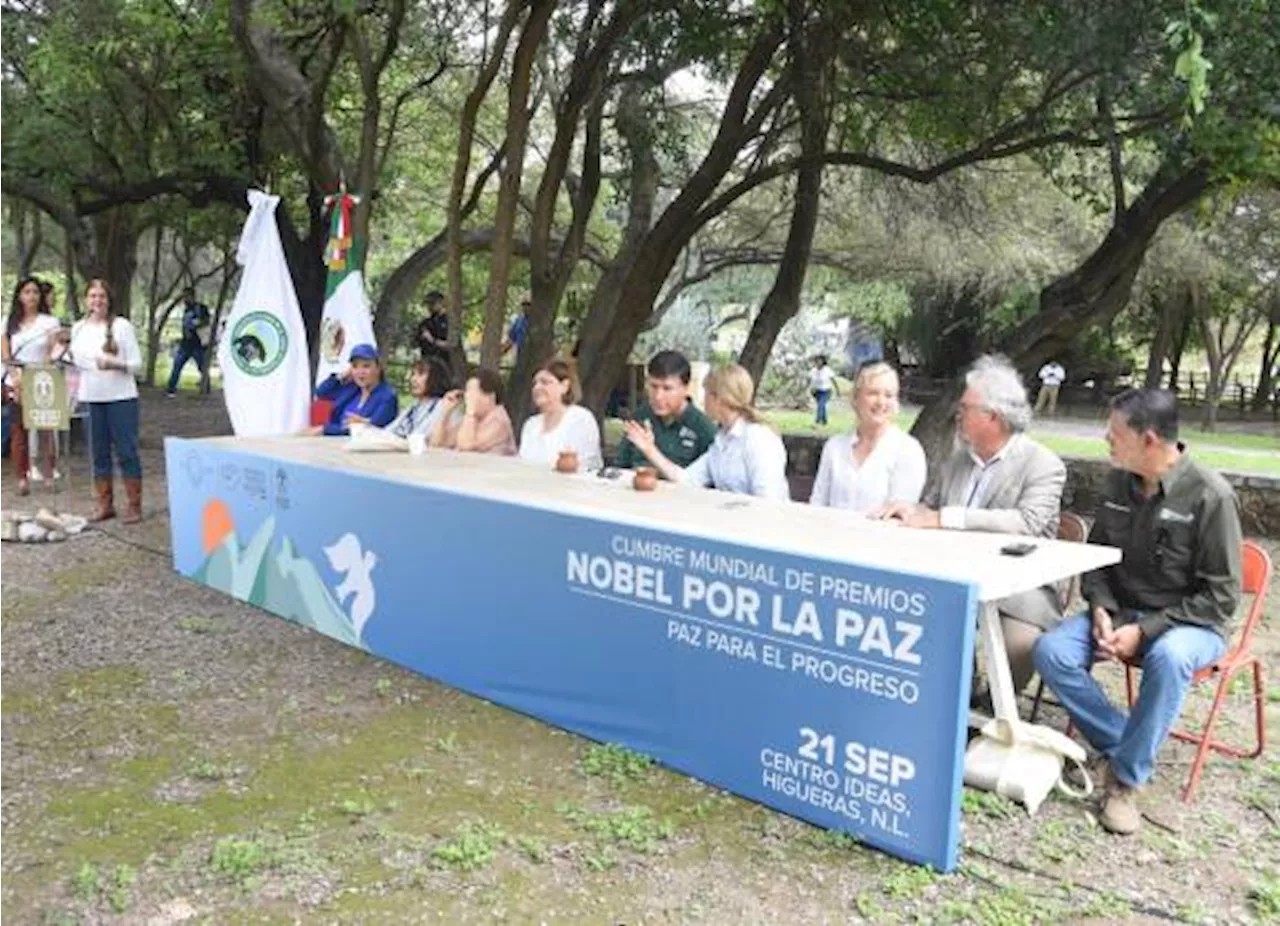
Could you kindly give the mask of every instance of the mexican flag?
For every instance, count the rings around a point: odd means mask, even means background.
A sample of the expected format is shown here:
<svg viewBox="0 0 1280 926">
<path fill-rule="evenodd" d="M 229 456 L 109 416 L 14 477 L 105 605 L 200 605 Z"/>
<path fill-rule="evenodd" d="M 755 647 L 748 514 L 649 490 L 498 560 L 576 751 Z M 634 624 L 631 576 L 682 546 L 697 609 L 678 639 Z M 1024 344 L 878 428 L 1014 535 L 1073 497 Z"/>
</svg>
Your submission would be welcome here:
<svg viewBox="0 0 1280 926">
<path fill-rule="evenodd" d="M 328 271 L 325 302 L 321 320 L 319 360 L 317 366 L 316 383 L 323 382 L 330 374 L 343 372 L 348 365 L 349 352 L 353 346 L 364 343 L 376 345 L 368 300 L 365 293 L 362 270 L 363 242 L 353 242 L 351 231 L 351 212 L 358 199 L 348 194 L 344 186 L 337 195 L 326 197 L 326 204 L 331 210 L 330 236 L 325 255 Z"/>
<path fill-rule="evenodd" d="M 311 386 L 306 334 L 294 287 L 281 242 L 275 216 L 279 198 L 253 189 L 247 194 L 251 209 L 238 244 L 237 260 L 243 269 L 239 287 L 218 348 L 218 361 L 222 372 L 224 397 L 236 436 L 270 436 L 296 434 L 308 426 Z"/>
</svg>

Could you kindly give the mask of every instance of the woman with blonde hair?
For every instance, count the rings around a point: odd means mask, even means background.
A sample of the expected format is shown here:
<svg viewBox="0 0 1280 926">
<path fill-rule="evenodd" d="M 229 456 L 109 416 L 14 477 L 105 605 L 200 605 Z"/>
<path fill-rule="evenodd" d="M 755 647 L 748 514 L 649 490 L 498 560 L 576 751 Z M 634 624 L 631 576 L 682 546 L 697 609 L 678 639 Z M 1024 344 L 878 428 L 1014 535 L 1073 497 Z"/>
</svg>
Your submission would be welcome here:
<svg viewBox="0 0 1280 926">
<path fill-rule="evenodd" d="M 736 363 L 711 371 L 704 383 L 706 413 L 718 426 L 718 432 L 709 450 L 686 468 L 681 468 L 663 455 L 656 445 L 651 423 L 627 422 L 626 436 L 666 478 L 694 485 L 785 501 L 790 497 L 786 474 L 786 451 L 780 436 L 763 421 L 752 403 L 754 384 L 750 374 Z"/>
<path fill-rule="evenodd" d="M 522 459 L 551 466 L 563 451 L 573 451 L 577 456 L 580 471 L 596 471 L 603 465 L 600 430 L 595 417 L 586 409 L 576 403 L 577 393 L 574 371 L 566 361 L 557 359 L 541 365 L 534 375 L 532 385 L 532 401 L 538 413 L 527 420 L 521 431 L 519 455 Z"/>
<path fill-rule="evenodd" d="M 925 455 L 920 443 L 896 426 L 895 417 L 899 410 L 899 381 L 896 371 L 887 363 L 877 362 L 865 366 L 858 372 L 851 395 L 851 404 L 858 420 L 854 431 L 830 438 L 824 446 L 810 501 L 814 505 L 848 509 L 866 515 L 891 502 L 918 503 L 926 480 L 927 466 Z"/>
</svg>

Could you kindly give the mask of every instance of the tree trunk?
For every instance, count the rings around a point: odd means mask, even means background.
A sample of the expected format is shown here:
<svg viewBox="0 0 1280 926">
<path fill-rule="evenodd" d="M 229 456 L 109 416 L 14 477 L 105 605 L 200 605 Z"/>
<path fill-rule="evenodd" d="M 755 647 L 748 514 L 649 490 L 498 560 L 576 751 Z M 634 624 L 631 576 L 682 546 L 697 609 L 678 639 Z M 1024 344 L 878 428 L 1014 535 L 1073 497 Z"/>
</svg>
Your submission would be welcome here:
<svg viewBox="0 0 1280 926">
<path fill-rule="evenodd" d="M 300 236 L 289 211 L 282 202 L 276 210 L 277 225 L 297 297 L 308 341 L 311 367 L 315 368 L 319 345 L 319 329 L 323 308 L 327 269 L 322 255 L 327 234 L 322 212 L 323 196 L 313 184 L 308 195 L 308 233 L 305 239 Z"/>
<path fill-rule="evenodd" d="M 579 370 L 585 370 L 594 365 L 608 331 L 623 280 L 636 259 L 651 228 L 660 180 L 660 166 L 657 160 L 653 120 L 645 102 L 645 89 L 639 82 L 629 82 L 623 86 L 617 103 L 614 124 L 629 156 L 627 221 L 617 255 L 605 270 L 593 293 L 586 315 L 579 328 Z"/>
<path fill-rule="evenodd" d="M 674 264 L 692 236 L 709 217 L 699 213 L 735 162 L 744 144 L 757 133 L 764 119 L 778 106 L 787 90 L 785 75 L 774 83 L 764 98 L 752 109 L 753 96 L 784 37 L 777 23 L 758 37 L 745 55 L 728 96 L 716 136 L 702 162 L 647 235 L 621 281 L 617 304 L 589 367 L 583 369 L 583 402 L 599 415 Z"/>
<path fill-rule="evenodd" d="M 231 286 L 240 273 L 235 258 L 235 248 L 229 240 L 224 247 L 223 275 L 219 287 L 218 295 L 211 320 L 211 330 L 212 334 L 201 379 L 200 391 L 203 396 L 211 393 L 211 375 L 212 361 L 216 354 L 218 342 L 217 338 L 219 327 Z"/>
<path fill-rule="evenodd" d="M 489 58 L 464 102 L 459 121 L 459 134 L 446 216 L 447 282 L 446 292 L 450 349 L 454 378 L 459 379 L 466 367 L 464 331 L 462 263 L 462 222 L 464 218 L 463 198 L 466 188 L 475 128 L 479 110 L 502 64 L 509 39 L 525 6 L 524 0 L 508 0 L 499 24 L 498 32 Z M 482 188 L 487 176 L 483 172 L 473 189 L 473 196 Z M 503 150 L 508 155 L 513 149 L 508 143 Z"/>
<path fill-rule="evenodd" d="M 1160 388 L 1163 378 L 1163 366 L 1171 344 L 1173 332 L 1179 321 L 1175 313 L 1176 303 L 1158 296 L 1152 296 L 1152 306 L 1156 322 L 1156 331 L 1148 351 L 1146 373 L 1144 379 L 1144 387 L 1150 389 Z"/>
<path fill-rule="evenodd" d="M 1109 322 L 1128 302 L 1134 281 L 1153 238 L 1164 221 L 1199 198 L 1211 184 L 1206 166 L 1198 163 L 1182 169 L 1168 163 L 1161 166 L 1138 197 L 1118 216 L 1101 244 L 1072 271 L 1049 283 L 1040 293 L 1040 312 L 1018 325 L 1005 340 L 1004 351 L 1026 376 L 1064 349 L 1081 329 Z M 949 450 L 954 426 L 953 409 L 961 391 L 958 379 L 936 400 L 923 408 L 911 431 L 922 444 L 933 466 L 944 459 Z"/>
<path fill-rule="evenodd" d="M 148 291 L 146 313 L 146 330 L 148 335 L 145 362 L 145 383 L 153 388 L 156 382 L 155 378 L 163 321 L 160 326 L 156 324 L 156 315 L 158 310 L 160 266 L 162 254 L 164 225 L 159 223 L 153 230 L 154 237 L 152 255 L 153 264 Z M 167 321 L 167 311 L 164 316 Z"/>
<path fill-rule="evenodd" d="M 484 308 L 480 364 L 495 369 L 499 361 L 511 266 L 510 245 L 513 237 L 523 175 L 524 159 L 530 116 L 528 106 L 533 64 L 547 31 L 550 16 L 555 6 L 554 0 L 533 0 L 514 54 L 508 86 L 508 100 L 506 120 L 506 138 L 507 156 L 504 161 L 494 219 L 495 243 L 491 254 L 489 282 Z"/>
<path fill-rule="evenodd" d="M 1260 412 L 1266 409 L 1271 400 L 1275 386 L 1275 374 L 1277 362 L 1280 358 L 1280 338 L 1277 338 L 1277 330 L 1280 325 L 1280 290 L 1273 287 L 1269 299 L 1268 325 L 1261 356 L 1257 383 L 1251 403 L 1254 411 Z"/>
<path fill-rule="evenodd" d="M 75 257 L 70 233 L 64 232 L 64 243 L 63 252 L 64 264 L 63 268 L 67 313 L 72 320 L 78 320 L 80 316 L 79 305 L 79 291 L 76 278 Z"/>
<path fill-rule="evenodd" d="M 805 23 L 802 4 L 792 0 L 792 67 L 795 74 L 795 98 L 800 115 L 802 156 L 806 159 L 798 171 L 790 226 L 782 257 L 774 281 L 751 328 L 738 361 L 749 372 L 758 390 L 770 354 L 783 327 L 798 313 L 820 209 L 822 162 L 828 135 L 826 72 L 834 48 L 832 34 L 823 22 Z"/>
<path fill-rule="evenodd" d="M 569 231 L 558 248 L 553 246 L 551 223 L 555 212 L 556 193 L 540 187 L 530 238 L 531 305 L 528 311 L 529 326 L 524 344 L 518 353 L 511 381 L 518 384 L 530 381 L 537 366 L 555 354 L 554 324 L 569 281 L 582 253 L 588 223 L 600 188 L 601 172 L 603 100 L 598 99 L 591 105 L 583 148 L 582 171 L 572 198 L 572 218 Z M 565 139 L 562 146 L 553 143 L 552 155 L 557 158 L 562 151 L 565 159 L 555 168 L 543 174 L 544 187 L 549 179 L 558 187 L 565 173 L 581 105 L 562 112 L 557 131 L 557 142 L 563 132 Z M 529 391 L 518 386 L 507 391 L 506 405 L 513 422 L 521 423 L 527 415 L 531 397 Z"/>
<path fill-rule="evenodd" d="M 1208 317 L 1209 308 L 1198 284 L 1193 283 L 1188 290 L 1187 312 L 1194 318 L 1199 328 L 1209 370 L 1204 406 L 1202 412 L 1202 429 L 1210 433 L 1216 429 L 1217 412 L 1225 382 L 1224 359 L 1221 341 L 1211 329 Z"/>
<path fill-rule="evenodd" d="M 446 227 L 411 254 L 394 270 L 383 287 L 373 315 L 373 324 L 376 341 L 381 345 L 393 346 L 398 342 L 402 328 L 405 309 L 425 277 L 440 266 L 449 262 L 450 226 Z M 501 150 L 480 173 L 475 180 L 468 200 L 458 212 L 459 224 L 475 211 L 488 180 L 501 164 Z M 493 240 L 493 228 L 489 227 L 460 235 L 458 243 L 458 270 L 460 279 L 462 254 L 489 249 Z M 455 327 L 450 314 L 451 341 Z M 459 297 L 457 310 L 461 319 L 462 305 Z M 527 243 L 521 242 L 516 246 L 527 251 Z M 447 305 L 452 313 L 451 300 L 447 299 Z"/>
<path fill-rule="evenodd" d="M 1180 373 L 1180 365 L 1190 338 L 1194 320 L 1184 299 L 1179 303 L 1177 310 L 1179 321 L 1170 359 L 1170 373 L 1167 387 L 1176 394 L 1178 390 L 1178 380 Z"/>
<path fill-rule="evenodd" d="M 24 278 L 32 275 L 35 262 L 43 243 L 43 218 L 39 209 L 31 208 L 22 200 L 16 198 L 10 205 L 10 217 L 14 235 L 15 247 L 19 257 L 18 278 Z M 27 237 L 28 216 L 30 218 L 31 236 Z"/>
<path fill-rule="evenodd" d="M 583 250 L 588 222 L 600 189 L 604 102 L 602 91 L 616 47 L 640 15 L 643 5 L 635 0 L 621 0 L 605 23 L 597 29 L 596 20 L 605 5 L 603 0 L 590 0 L 573 53 L 573 65 L 566 87 L 556 108 L 555 132 L 535 198 L 530 225 L 530 289 L 529 326 L 511 377 L 516 385 L 530 381 L 536 366 L 555 354 L 554 326 L 567 286 Z M 576 185 L 569 184 L 572 215 L 569 230 L 559 248 L 552 247 L 553 226 L 583 112 L 587 112 L 581 171 Z M 526 417 L 530 400 L 529 390 L 517 387 L 507 391 L 507 410 L 517 424 Z"/>
<path fill-rule="evenodd" d="M 136 228 L 132 211 L 125 208 L 116 208 L 93 217 L 92 223 L 97 255 L 97 265 L 85 276 L 96 276 L 105 279 L 111 294 L 111 303 L 114 313 L 125 318 L 132 319 L 132 284 L 137 262 L 138 232 Z"/>
</svg>

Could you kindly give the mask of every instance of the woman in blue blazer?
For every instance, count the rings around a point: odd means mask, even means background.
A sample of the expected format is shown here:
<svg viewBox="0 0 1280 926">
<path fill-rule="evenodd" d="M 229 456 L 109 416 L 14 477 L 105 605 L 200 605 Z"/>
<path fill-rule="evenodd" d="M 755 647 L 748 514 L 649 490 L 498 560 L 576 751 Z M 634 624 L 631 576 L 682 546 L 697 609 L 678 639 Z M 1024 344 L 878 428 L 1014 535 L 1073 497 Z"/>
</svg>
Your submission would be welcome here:
<svg viewBox="0 0 1280 926">
<path fill-rule="evenodd" d="M 350 369 L 340 377 L 334 373 L 316 387 L 315 397 L 331 401 L 333 405 L 328 424 L 310 427 L 309 434 L 334 436 L 347 435 L 351 424 L 358 423 L 384 427 L 396 418 L 398 402 L 395 390 L 383 381 L 380 358 L 375 346 L 366 343 L 356 345 L 350 350 Z"/>
</svg>

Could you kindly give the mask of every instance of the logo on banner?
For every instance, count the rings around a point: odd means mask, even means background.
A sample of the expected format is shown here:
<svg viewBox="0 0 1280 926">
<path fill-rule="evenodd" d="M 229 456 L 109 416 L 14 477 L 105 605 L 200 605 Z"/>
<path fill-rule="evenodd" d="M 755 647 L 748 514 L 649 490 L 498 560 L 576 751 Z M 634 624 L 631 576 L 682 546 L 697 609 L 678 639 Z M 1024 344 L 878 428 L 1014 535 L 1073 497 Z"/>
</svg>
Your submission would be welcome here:
<svg viewBox="0 0 1280 926">
<path fill-rule="evenodd" d="M 276 472 L 276 499 L 277 507 L 283 510 L 287 510 L 290 506 L 288 486 L 288 477 L 284 467 L 277 467 Z"/>
<path fill-rule="evenodd" d="M 55 387 L 52 375 L 47 371 L 41 370 L 36 373 L 33 387 L 33 391 L 36 408 L 43 410 L 53 409 L 55 402 Z"/>
<path fill-rule="evenodd" d="M 183 467 L 189 483 L 194 488 L 199 488 L 201 484 L 205 469 L 198 453 L 194 451 L 189 451 L 184 460 Z"/>
<path fill-rule="evenodd" d="M 69 425 L 67 394 L 65 376 L 63 369 L 38 366 L 26 367 L 21 383 L 23 424 L 30 430 L 65 430 Z"/>
<path fill-rule="evenodd" d="M 338 364 L 343 358 L 346 336 L 344 327 L 339 319 L 335 317 L 330 317 L 323 322 L 321 334 L 321 349 L 324 360 L 331 364 Z"/>
<path fill-rule="evenodd" d="M 273 314 L 263 311 L 255 311 L 247 314 L 236 324 L 231 334 L 234 362 L 241 371 L 249 375 L 259 377 L 269 375 L 281 364 L 288 351 L 289 341 L 287 332 L 281 321 Z"/>
</svg>

